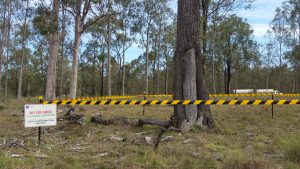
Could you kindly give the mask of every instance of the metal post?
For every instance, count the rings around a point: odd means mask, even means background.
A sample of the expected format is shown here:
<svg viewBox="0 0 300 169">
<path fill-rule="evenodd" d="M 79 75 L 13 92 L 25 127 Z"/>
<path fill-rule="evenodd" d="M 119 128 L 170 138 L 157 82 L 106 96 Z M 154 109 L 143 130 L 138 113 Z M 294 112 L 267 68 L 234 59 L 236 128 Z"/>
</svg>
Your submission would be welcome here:
<svg viewBox="0 0 300 169">
<path fill-rule="evenodd" d="M 40 149 L 41 137 L 41 127 L 38 127 L 38 149 Z"/>
<path fill-rule="evenodd" d="M 145 105 L 143 105 L 143 117 L 145 113 Z M 146 95 L 144 95 L 143 98 L 145 101 L 147 99 Z"/>
<path fill-rule="evenodd" d="M 273 109 L 274 105 L 272 102 L 272 120 L 274 116 L 274 107 Z M 274 100 L 274 96 L 272 92 L 272 100 Z"/>
</svg>

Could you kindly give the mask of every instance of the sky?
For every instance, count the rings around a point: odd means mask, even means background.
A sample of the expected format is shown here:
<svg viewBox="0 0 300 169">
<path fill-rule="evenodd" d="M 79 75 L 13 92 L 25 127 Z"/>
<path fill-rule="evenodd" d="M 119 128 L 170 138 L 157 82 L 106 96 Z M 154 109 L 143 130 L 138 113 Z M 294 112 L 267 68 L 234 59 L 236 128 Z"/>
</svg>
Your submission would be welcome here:
<svg viewBox="0 0 300 169">
<path fill-rule="evenodd" d="M 264 43 L 267 41 L 264 37 L 264 36 L 269 28 L 269 25 L 272 20 L 274 16 L 275 11 L 277 7 L 281 7 L 282 2 L 286 1 L 284 0 L 255 0 L 255 1 L 252 5 L 252 9 L 245 10 L 241 10 L 237 12 L 237 15 L 246 19 L 247 19 L 247 21 L 251 26 L 254 31 L 254 36 L 256 40 L 260 43 Z"/>
<path fill-rule="evenodd" d="M 237 11 L 237 15 L 246 19 L 247 21 L 251 26 L 254 31 L 254 38 L 259 42 L 257 43 L 263 44 L 267 41 L 265 37 L 264 36 L 269 28 L 269 25 L 272 20 L 273 19 L 276 8 L 281 6 L 282 2 L 286 1 L 284 0 L 254 0 L 256 1 L 252 3 L 252 8 L 250 9 L 244 10 L 246 9 L 240 9 Z M 134 44 L 133 46 L 126 51 L 126 62 L 130 62 L 132 60 L 138 58 L 138 56 L 144 52 L 144 49 L 143 49 L 137 46 L 139 45 Z M 176 2 L 171 4 L 173 9 L 176 10 L 177 6 L 176 1 L 173 2 Z"/>
</svg>

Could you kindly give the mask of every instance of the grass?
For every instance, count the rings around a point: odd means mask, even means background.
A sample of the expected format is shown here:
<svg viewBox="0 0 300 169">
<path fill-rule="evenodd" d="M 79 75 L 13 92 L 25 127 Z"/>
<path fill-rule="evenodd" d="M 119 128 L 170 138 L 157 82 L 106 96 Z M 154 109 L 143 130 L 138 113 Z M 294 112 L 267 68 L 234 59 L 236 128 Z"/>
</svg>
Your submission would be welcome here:
<svg viewBox="0 0 300 169">
<path fill-rule="evenodd" d="M 38 103 L 36 97 L 18 102 L 12 99 L 8 104 L 0 103 L 0 147 L 0 169 L 14 168 L 106 168 L 194 168 L 207 169 L 211 168 L 222 169 L 242 169 L 279 168 L 283 169 L 288 168 L 293 169 L 300 168 L 300 139 L 299 135 L 300 121 L 300 106 L 296 105 L 290 106 L 286 105 L 274 106 L 274 119 L 271 118 L 271 106 L 211 106 L 216 125 L 214 129 L 196 128 L 191 132 L 184 134 L 172 132 L 165 132 L 164 136 L 172 135 L 174 140 L 170 142 L 162 142 L 156 151 L 135 134 L 141 132 L 152 132 L 158 129 L 153 126 L 135 127 L 125 126 L 121 124 L 105 126 L 90 123 L 90 117 L 97 113 L 102 113 L 106 117 L 122 116 L 135 117 L 142 117 L 142 106 L 84 106 L 76 111 L 86 116 L 86 122 L 83 126 L 73 125 L 67 125 L 62 130 L 58 129 L 66 122 L 58 121 L 57 127 L 47 127 L 43 128 L 42 142 L 41 149 L 37 152 L 37 128 L 23 128 L 23 118 L 20 114 L 25 103 Z M 171 106 L 146 106 L 145 117 L 161 119 L 169 118 L 173 110 Z M 9 142 L 16 140 L 34 151 L 30 152 L 20 147 L 1 148 L 4 141 Z M 111 134 L 126 138 L 126 142 L 118 142 L 110 140 Z M 183 145 L 182 141 L 193 139 L 188 143 Z M 36 157 L 38 153 L 47 157 Z M 12 157 L 12 155 L 19 155 L 22 157 Z M 63 112 L 57 115 L 62 116 Z"/>
</svg>

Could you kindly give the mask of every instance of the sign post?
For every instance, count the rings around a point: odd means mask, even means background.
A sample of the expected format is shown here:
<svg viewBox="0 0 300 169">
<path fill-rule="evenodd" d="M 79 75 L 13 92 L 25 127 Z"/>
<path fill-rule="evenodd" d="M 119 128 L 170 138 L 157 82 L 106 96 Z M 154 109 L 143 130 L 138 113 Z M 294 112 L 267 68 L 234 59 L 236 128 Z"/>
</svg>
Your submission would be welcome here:
<svg viewBox="0 0 300 169">
<path fill-rule="evenodd" d="M 57 123 L 57 118 L 56 105 L 50 105 L 52 104 L 47 105 L 39 104 L 32 104 L 28 105 L 25 105 L 24 108 L 24 125 L 26 128 L 29 127 L 38 127 L 38 148 L 40 148 L 41 136 L 41 127 L 44 126 L 55 126 Z"/>
</svg>

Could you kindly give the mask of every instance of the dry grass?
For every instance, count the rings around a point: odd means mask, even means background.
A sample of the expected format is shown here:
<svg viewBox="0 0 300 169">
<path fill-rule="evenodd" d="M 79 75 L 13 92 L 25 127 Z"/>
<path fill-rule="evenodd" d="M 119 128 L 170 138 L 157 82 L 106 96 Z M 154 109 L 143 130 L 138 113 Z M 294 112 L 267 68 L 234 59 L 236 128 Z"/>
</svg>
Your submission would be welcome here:
<svg viewBox="0 0 300 169">
<path fill-rule="evenodd" d="M 236 169 L 273 168 L 300 168 L 299 164 L 289 156 L 288 147 L 298 147 L 299 142 L 286 142 L 291 138 L 297 137 L 300 131 L 300 106 L 274 106 L 275 112 L 274 120 L 271 116 L 271 106 L 211 106 L 216 124 L 215 129 L 196 128 L 188 134 L 180 134 L 173 132 L 165 132 L 164 136 L 170 135 L 174 137 L 174 141 L 161 143 L 158 150 L 154 151 L 152 147 L 139 138 L 135 133 L 144 132 L 152 132 L 158 129 L 153 126 L 147 126 L 140 128 L 121 125 L 103 126 L 94 124 L 89 122 L 91 115 L 100 112 L 106 117 L 120 116 L 137 117 L 142 117 L 142 106 L 84 106 L 76 111 L 86 116 L 86 124 L 82 126 L 76 125 L 68 125 L 60 131 L 59 129 L 65 122 L 59 121 L 58 126 L 43 128 L 42 144 L 39 154 L 47 156 L 43 158 L 36 158 L 37 144 L 37 128 L 23 128 L 23 116 L 19 115 L 25 103 L 31 103 L 38 102 L 34 98 L 17 102 L 13 100 L 6 104 L 0 104 L 3 108 L 0 112 L 0 148 L 4 142 L 8 143 L 16 139 L 18 143 L 22 143 L 33 151 L 28 151 L 20 147 L 8 147 L 0 150 L 0 168 L 124 168 L 201 168 L 205 169 L 212 168 Z M 172 106 L 147 106 L 145 116 L 153 118 L 166 119 L 172 114 Z M 111 134 L 126 138 L 125 142 L 118 142 L 110 140 Z M 193 139 L 188 143 L 183 145 L 182 141 Z M 21 157 L 12 157 L 12 155 L 21 155 Z"/>
</svg>

